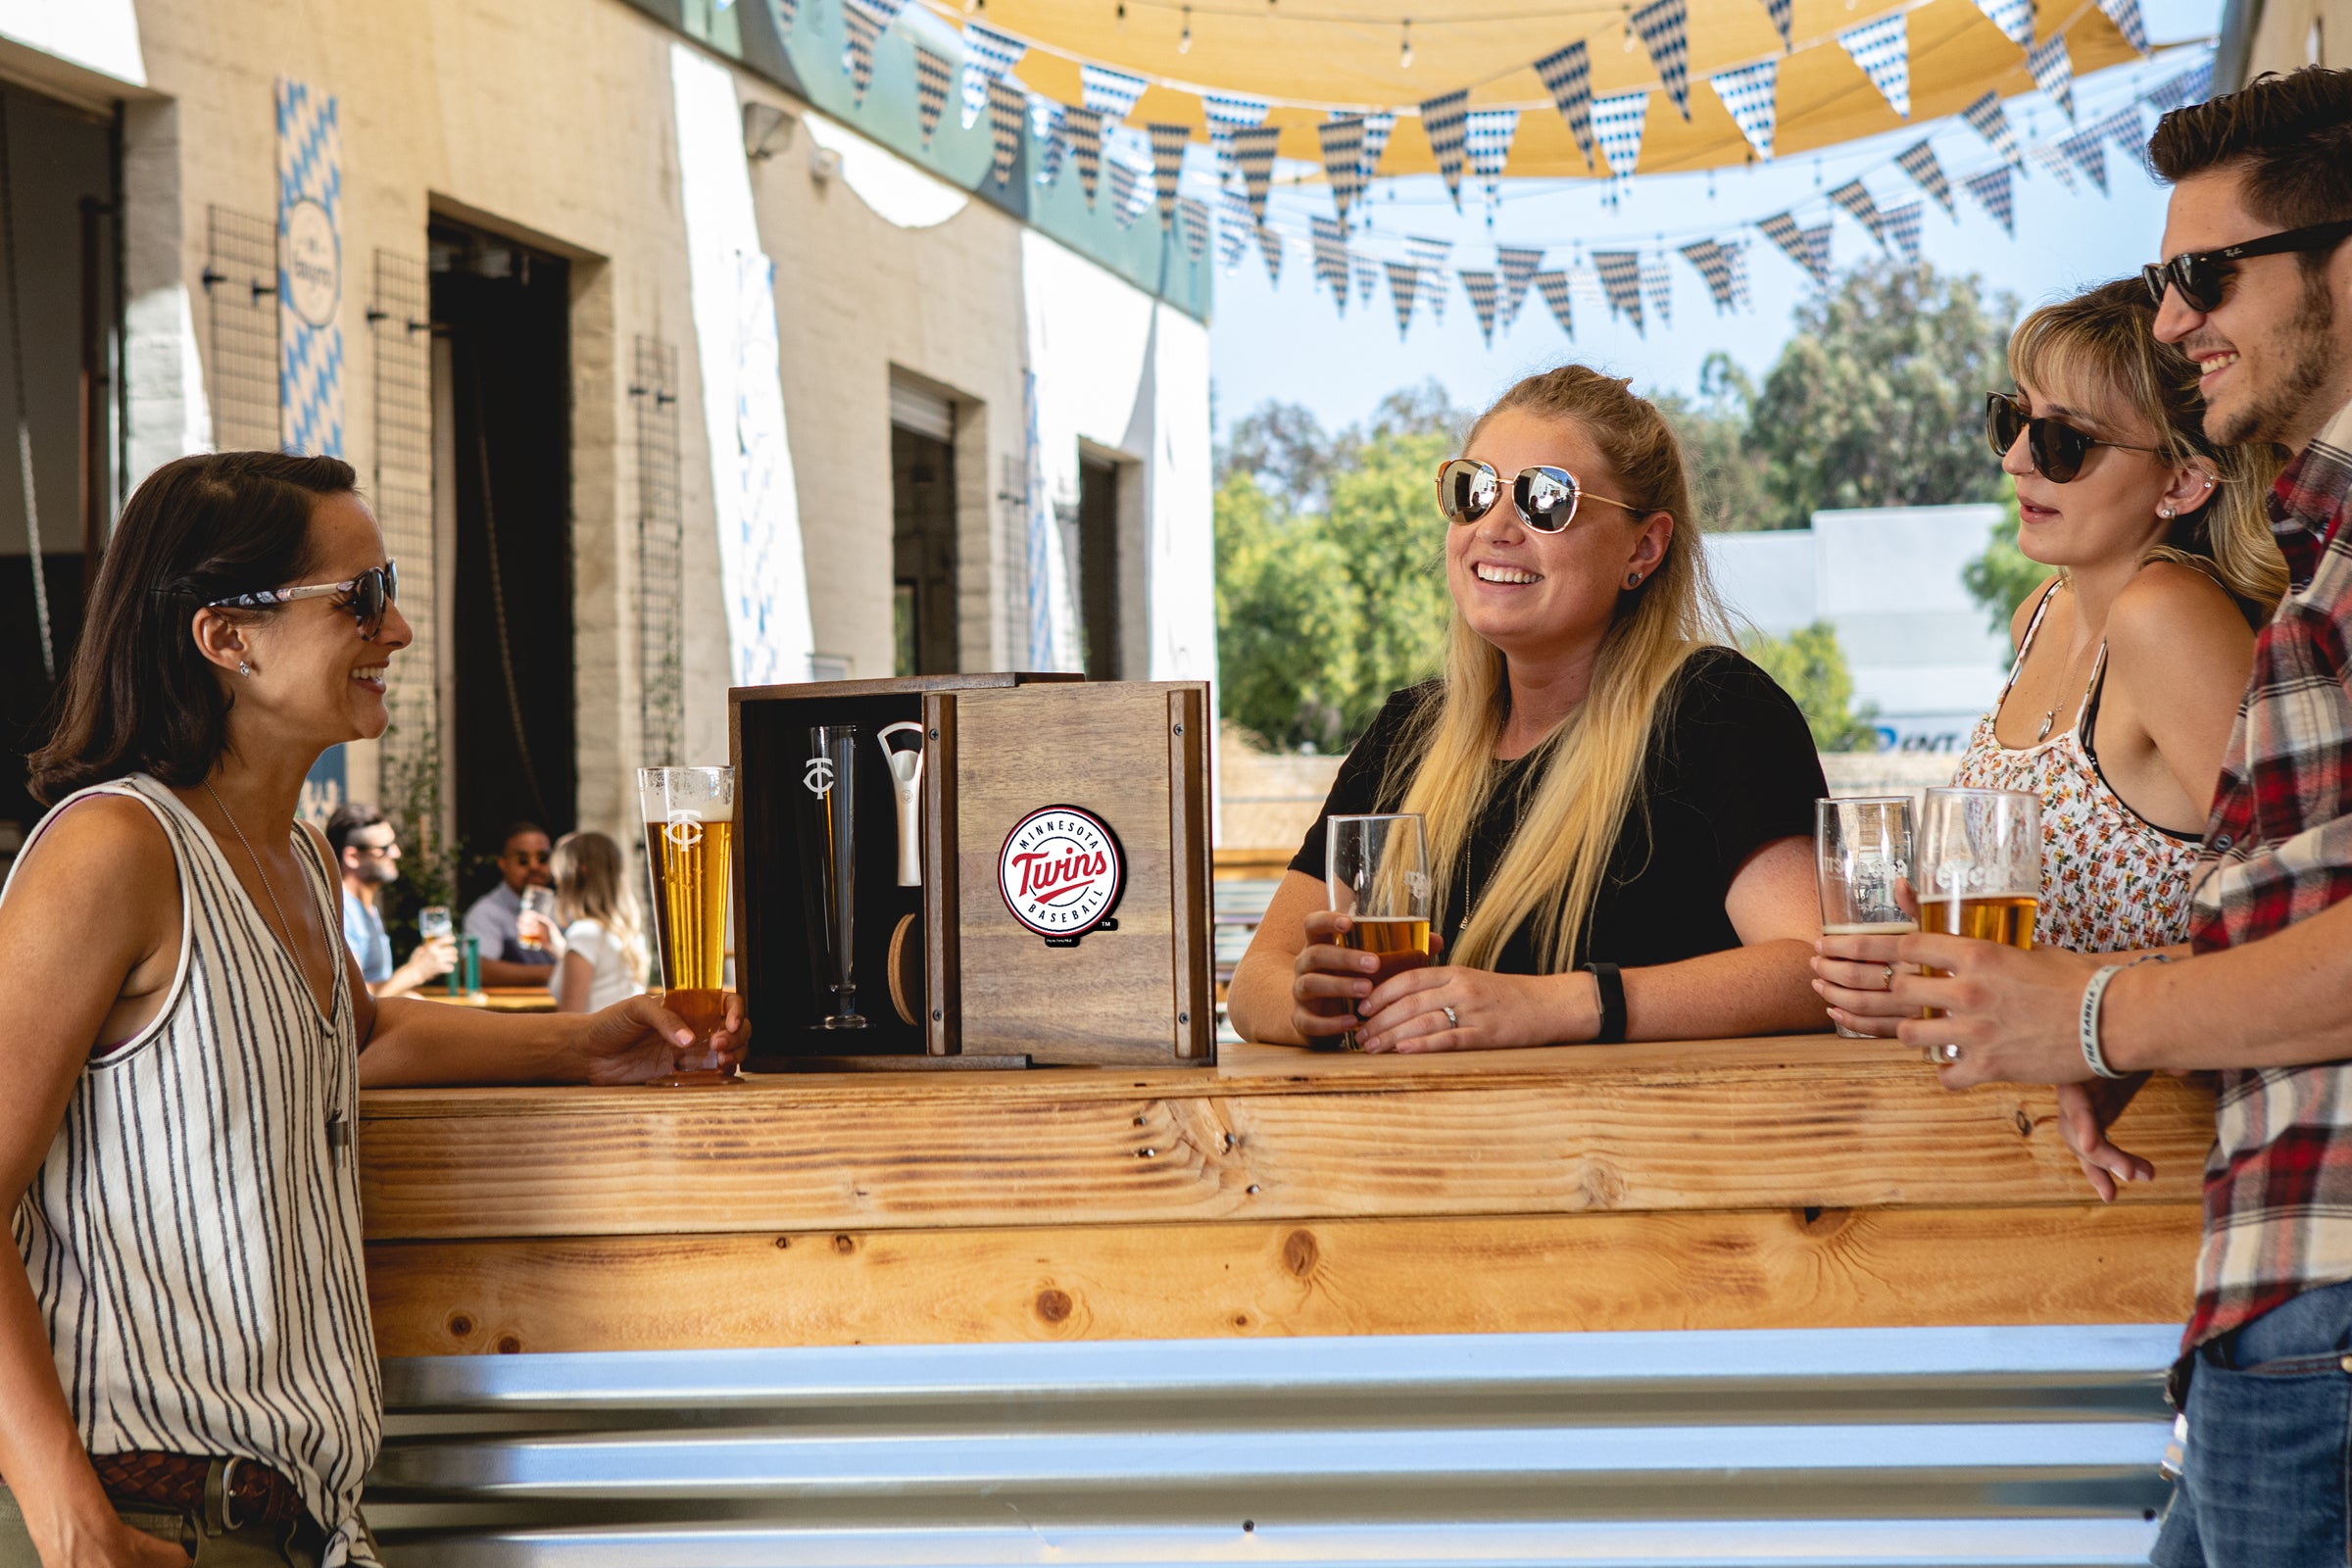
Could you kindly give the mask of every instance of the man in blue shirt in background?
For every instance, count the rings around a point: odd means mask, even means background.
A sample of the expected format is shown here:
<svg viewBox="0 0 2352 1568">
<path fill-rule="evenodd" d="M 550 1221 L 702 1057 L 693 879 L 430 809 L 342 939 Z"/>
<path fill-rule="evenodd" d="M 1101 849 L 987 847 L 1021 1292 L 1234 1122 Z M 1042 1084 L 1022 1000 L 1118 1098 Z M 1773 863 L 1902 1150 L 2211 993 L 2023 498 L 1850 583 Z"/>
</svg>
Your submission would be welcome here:
<svg viewBox="0 0 2352 1568">
<path fill-rule="evenodd" d="M 396 967 L 377 903 L 381 887 L 398 878 L 400 852 L 393 826 L 371 806 L 348 802 L 331 815 L 324 831 L 341 870 L 343 933 L 371 994 L 380 998 L 408 995 L 449 972 L 456 962 L 455 939 L 445 936 L 419 944 L 406 963 Z"/>
</svg>

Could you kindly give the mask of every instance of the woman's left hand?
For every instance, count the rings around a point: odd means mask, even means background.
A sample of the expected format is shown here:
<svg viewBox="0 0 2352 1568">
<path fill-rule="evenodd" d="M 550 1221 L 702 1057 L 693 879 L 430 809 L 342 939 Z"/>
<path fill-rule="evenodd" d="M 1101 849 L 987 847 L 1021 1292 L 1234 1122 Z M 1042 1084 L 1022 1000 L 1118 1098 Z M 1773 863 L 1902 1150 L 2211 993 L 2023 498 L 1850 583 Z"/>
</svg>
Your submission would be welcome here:
<svg viewBox="0 0 2352 1568">
<path fill-rule="evenodd" d="M 1390 977 L 1359 1004 L 1358 1046 L 1365 1052 L 1408 1054 L 1554 1045 L 1589 1037 L 1592 1026 L 1578 1027 L 1562 1005 L 1562 983 L 1585 977 L 1513 975 L 1448 965 L 1430 965 Z"/>
<path fill-rule="evenodd" d="M 574 1041 L 578 1080 L 600 1085 L 637 1084 L 667 1076 L 677 1070 L 681 1054 L 693 1052 L 699 1059 L 703 1051 L 684 1019 L 650 996 L 639 995 L 584 1017 Z M 722 1068 L 737 1065 L 748 1048 L 750 1027 L 740 997 L 731 992 L 723 993 L 723 1022 L 709 1043 Z"/>
</svg>

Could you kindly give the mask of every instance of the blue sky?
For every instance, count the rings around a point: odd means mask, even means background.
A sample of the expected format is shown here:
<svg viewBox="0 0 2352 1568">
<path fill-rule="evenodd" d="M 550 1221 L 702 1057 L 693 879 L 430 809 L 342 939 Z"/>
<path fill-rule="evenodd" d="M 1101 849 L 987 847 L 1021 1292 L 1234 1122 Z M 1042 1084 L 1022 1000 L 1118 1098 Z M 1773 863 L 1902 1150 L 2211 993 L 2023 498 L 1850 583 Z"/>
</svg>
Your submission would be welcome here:
<svg viewBox="0 0 2352 1568">
<path fill-rule="evenodd" d="M 1344 320 L 1315 283 L 1302 247 L 1292 246 L 1279 290 L 1272 288 L 1253 246 L 1233 273 L 1219 273 L 1210 340 L 1218 429 L 1271 398 L 1305 405 L 1329 427 L 1364 417 L 1386 392 L 1435 376 L 1460 406 L 1480 407 L 1519 376 L 1574 359 L 1631 376 L 1641 389 L 1694 391 L 1701 361 L 1720 348 L 1760 375 L 1789 334 L 1793 309 L 1812 285 L 1794 265 L 1741 223 L 1792 207 L 1820 209 L 1820 194 L 1860 173 L 1883 207 L 1920 193 L 1888 161 L 1927 130 L 1953 178 L 1993 162 L 1986 144 L 1955 120 L 1745 170 L 1697 174 L 1639 177 L 1619 212 L 1604 209 L 1602 181 L 1508 181 L 1495 226 L 1488 228 L 1483 194 L 1468 190 L 1458 218 L 1436 175 L 1379 182 L 1372 196 L 1374 228 L 1453 239 L 1460 266 L 1491 267 L 1493 243 L 1545 246 L 1549 268 L 1566 264 L 1572 246 L 1653 249 L 1660 233 L 1677 245 L 1715 224 L 1748 238 L 1752 311 L 1717 316 L 1695 272 L 1675 257 L 1673 326 L 1650 322 L 1646 339 L 1580 298 L 1572 345 L 1532 293 L 1512 329 L 1485 347 L 1469 301 L 1454 284 L 1441 325 L 1419 311 L 1400 344 L 1385 280 L 1368 308 L 1352 303 Z M 2082 180 L 2074 194 L 2038 167 L 2014 181 L 2017 234 L 2014 241 L 1963 192 L 1956 224 L 1929 201 L 1923 238 L 1926 258 L 1942 270 L 1976 272 L 2028 305 L 2133 270 L 2156 255 L 2165 196 L 2137 165 L 2108 152 L 2109 196 Z M 2161 55 L 2155 60 L 2076 79 L 2080 124 L 2090 125 L 2197 58 Z M 2142 0 L 2150 34 L 2157 46 L 2211 36 L 2218 24 L 2219 0 Z M 2069 128 L 2057 107 L 2030 94 L 2006 105 L 2022 139 L 2047 138 Z M 1319 185 L 1275 192 L 1275 205 L 1302 231 L 1306 213 L 1330 214 L 1328 190 Z M 1841 213 L 1835 219 L 1834 261 L 1840 270 L 1876 251 L 1865 230 Z"/>
</svg>

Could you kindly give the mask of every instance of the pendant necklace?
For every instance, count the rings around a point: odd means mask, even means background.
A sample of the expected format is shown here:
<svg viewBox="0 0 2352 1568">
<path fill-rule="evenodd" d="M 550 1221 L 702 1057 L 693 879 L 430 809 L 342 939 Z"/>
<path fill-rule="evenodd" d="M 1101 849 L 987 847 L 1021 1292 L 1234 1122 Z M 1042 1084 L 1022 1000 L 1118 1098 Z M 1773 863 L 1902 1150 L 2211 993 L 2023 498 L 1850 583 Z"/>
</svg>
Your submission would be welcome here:
<svg viewBox="0 0 2352 1568">
<path fill-rule="evenodd" d="M 290 925 L 275 896 L 274 889 L 265 867 L 233 817 L 208 780 L 204 786 L 257 870 L 272 908 L 276 913 L 288 959 L 300 970 L 301 964 L 292 939 Z"/>
</svg>

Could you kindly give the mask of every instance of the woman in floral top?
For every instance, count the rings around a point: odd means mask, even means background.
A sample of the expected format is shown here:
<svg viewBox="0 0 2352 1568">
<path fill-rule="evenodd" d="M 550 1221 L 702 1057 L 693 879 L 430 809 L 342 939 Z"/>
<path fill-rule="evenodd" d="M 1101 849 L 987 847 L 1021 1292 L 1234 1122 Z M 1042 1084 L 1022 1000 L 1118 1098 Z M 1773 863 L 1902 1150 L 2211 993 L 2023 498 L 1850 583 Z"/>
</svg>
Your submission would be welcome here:
<svg viewBox="0 0 2352 1568">
<path fill-rule="evenodd" d="M 1979 721 L 1953 779 L 1957 785 L 2032 792 L 2041 799 L 2045 863 L 2034 944 L 2097 954 L 2162 948 L 2182 941 L 2198 849 L 2230 727 L 2252 666 L 2254 626 L 2266 619 L 2285 587 L 2285 571 L 2261 505 L 2280 457 L 2270 448 L 2217 447 L 2203 437 L 2197 368 L 2174 346 L 2156 342 L 2147 289 L 2134 277 L 2033 313 L 2012 335 L 2008 363 L 2018 390 L 1987 396 L 1986 436 L 2016 485 L 2021 552 L 2057 570 L 2013 615 L 2017 660 L 1995 708 Z M 1839 937 L 1821 942 L 1814 982 L 1838 1023 L 1888 1036 L 1905 1013 L 1888 995 L 1895 938 Z"/>
</svg>

